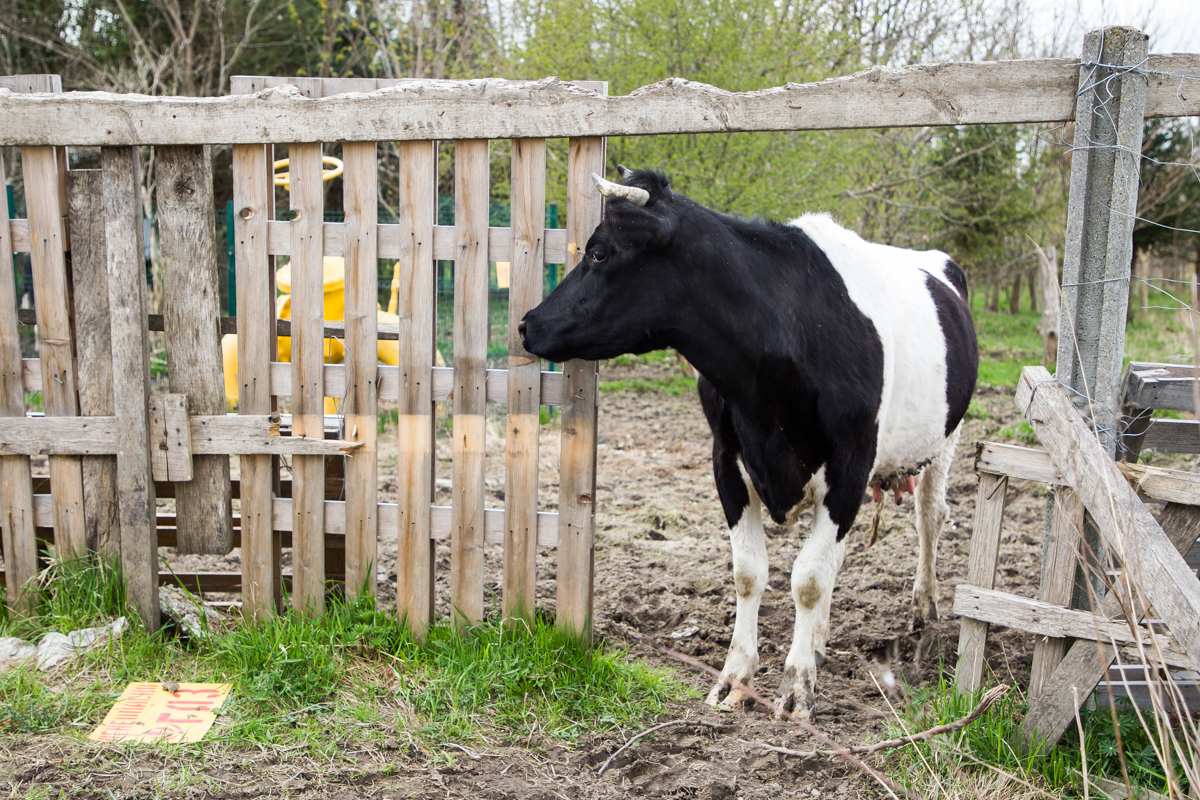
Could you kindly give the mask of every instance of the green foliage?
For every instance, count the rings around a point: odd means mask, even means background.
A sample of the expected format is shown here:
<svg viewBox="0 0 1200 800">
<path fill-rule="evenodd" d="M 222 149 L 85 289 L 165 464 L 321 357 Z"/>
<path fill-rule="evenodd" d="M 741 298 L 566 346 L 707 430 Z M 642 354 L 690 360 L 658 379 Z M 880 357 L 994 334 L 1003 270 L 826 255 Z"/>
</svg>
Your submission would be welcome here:
<svg viewBox="0 0 1200 800">
<path fill-rule="evenodd" d="M 988 413 L 986 407 L 976 399 L 972 399 L 969 403 L 965 416 L 966 420 L 983 420 L 988 417 Z"/>
<path fill-rule="evenodd" d="M 33 593 L 35 614 L 26 618 L 10 618 L 6 606 L 0 604 L 0 636 L 11 636 L 36 641 L 48 631 L 67 632 L 81 628 L 103 625 L 122 615 L 134 620 L 134 614 L 128 603 L 119 564 L 91 558 L 53 560 L 37 577 L 35 585 L 28 590 Z"/>
<path fill-rule="evenodd" d="M 942 776 L 952 778 L 956 769 L 982 762 L 1027 779 L 1035 774 L 1058 790 L 1071 787 L 1078 754 L 1062 747 L 1049 750 L 1034 747 L 1030 753 L 1021 753 L 1015 745 L 1020 739 L 1020 726 L 1026 710 L 1022 697 L 1015 689 L 1000 698 L 979 720 L 958 731 L 938 736 L 936 751 L 927 741 L 892 751 L 888 759 L 889 774 L 908 787 L 915 787 L 927 777 L 930 764 Z M 944 679 L 912 690 L 909 706 L 904 710 L 904 726 L 909 733 L 952 722 L 966 716 L 978 703 L 981 693 L 962 695 Z M 905 735 L 893 721 L 889 735 Z"/>
<path fill-rule="evenodd" d="M 1164 749 L 1163 742 L 1157 731 L 1151 735 L 1131 707 L 1125 705 L 1118 709 L 1086 709 L 1082 711 L 1084 749 L 1089 766 L 1089 773 L 1101 775 L 1122 782 L 1121 752 L 1131 784 L 1166 794 L 1168 781 L 1158 754 L 1162 752 L 1170 752 L 1175 773 L 1182 783 L 1182 795 L 1187 795 L 1190 784 L 1177 752 L 1170 745 Z M 1078 749 L 1080 739 L 1076 730 L 1070 729 L 1061 747 Z M 1154 728 L 1154 721 L 1152 715 L 1145 720 Z"/>
<path fill-rule="evenodd" d="M 681 375 L 673 375 L 668 377 L 645 379 L 626 379 L 600 382 L 600 391 L 605 394 L 616 393 L 628 391 L 640 394 L 654 393 L 675 396 L 696 391 L 696 382 L 693 378 L 689 378 Z"/>
</svg>

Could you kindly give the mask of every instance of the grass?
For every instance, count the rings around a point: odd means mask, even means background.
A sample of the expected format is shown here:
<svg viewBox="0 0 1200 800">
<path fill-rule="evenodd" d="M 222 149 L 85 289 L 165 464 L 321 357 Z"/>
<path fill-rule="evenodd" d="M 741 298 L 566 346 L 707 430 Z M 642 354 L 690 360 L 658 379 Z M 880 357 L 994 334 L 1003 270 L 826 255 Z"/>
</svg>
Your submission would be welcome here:
<svg viewBox="0 0 1200 800">
<path fill-rule="evenodd" d="M 321 753 L 339 745 L 331 730 L 362 739 L 409 736 L 435 747 L 446 741 L 478 738 L 501 727 L 509 736 L 544 737 L 572 741 L 582 734 L 630 724 L 662 712 L 667 701 L 684 696 L 684 689 L 666 674 L 629 661 L 622 651 L 588 648 L 542 619 L 512 629 L 493 619 L 460 633 L 445 625 L 434 627 L 426 643 L 417 643 L 394 617 L 377 609 L 369 598 L 346 602 L 331 596 L 325 615 L 315 618 L 285 615 L 256 626 L 238 623 L 200 643 L 183 643 L 167 631 L 148 633 L 135 623 L 116 642 L 80 656 L 67 668 L 42 675 L 29 666 L 0 672 L 0 735 L 62 733 L 82 736 L 95 727 L 128 682 L 166 680 L 233 683 L 234 689 L 208 739 L 216 742 L 291 744 Z M 35 620 L 0 619 L 0 636 L 18 636 L 35 642 L 51 630 L 65 631 L 102 623 L 121 614 L 137 619 L 128 607 L 118 571 L 92 561 L 56 562 L 42 577 Z"/>
<path fill-rule="evenodd" d="M 1112 710 L 1081 711 L 1084 747 L 1080 748 L 1080 737 L 1073 729 L 1053 748 L 1034 748 L 1024 753 L 1016 747 L 1027 706 L 1023 695 L 1014 688 L 973 725 L 935 739 L 890 751 L 887 760 L 887 773 L 907 788 L 927 796 L 974 797 L 982 780 L 989 784 L 1008 783 L 1017 796 L 1084 797 L 1082 759 L 1086 756 L 1090 780 L 1106 777 L 1124 784 L 1118 752 L 1123 747 L 1130 781 L 1135 786 L 1165 794 L 1167 780 L 1155 751 L 1161 752 L 1161 738 L 1148 732 L 1130 709 L 1116 712 L 1120 741 L 1114 731 Z M 899 718 L 889 722 L 888 736 L 901 736 L 962 718 L 977 704 L 979 695 L 959 696 L 952 685 L 944 681 L 911 690 L 910 701 Z M 1180 777 L 1185 794 L 1189 786 L 1182 763 L 1175 757 L 1174 774 Z"/>
</svg>

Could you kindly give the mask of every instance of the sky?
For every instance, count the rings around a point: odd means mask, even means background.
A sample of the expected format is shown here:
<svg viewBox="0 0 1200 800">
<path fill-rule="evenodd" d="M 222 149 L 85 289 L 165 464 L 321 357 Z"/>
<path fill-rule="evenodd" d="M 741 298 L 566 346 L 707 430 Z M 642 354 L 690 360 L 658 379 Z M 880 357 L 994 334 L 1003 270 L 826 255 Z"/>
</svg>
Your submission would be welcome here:
<svg viewBox="0 0 1200 800">
<path fill-rule="evenodd" d="M 1056 6 L 1060 13 L 1064 10 L 1078 10 L 1082 31 L 1105 25 L 1131 25 L 1141 29 L 1150 35 L 1150 53 L 1187 52 L 1200 54 L 1200 0 L 1090 0 L 1051 0 L 1043 5 L 1040 12 L 1050 21 Z"/>
</svg>

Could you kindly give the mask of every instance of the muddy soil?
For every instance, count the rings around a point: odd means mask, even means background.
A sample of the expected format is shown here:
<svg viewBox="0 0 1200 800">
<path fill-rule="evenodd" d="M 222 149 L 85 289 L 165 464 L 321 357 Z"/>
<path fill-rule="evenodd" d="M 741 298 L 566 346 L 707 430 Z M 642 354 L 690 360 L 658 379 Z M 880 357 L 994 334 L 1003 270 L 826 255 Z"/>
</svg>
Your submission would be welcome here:
<svg viewBox="0 0 1200 800">
<path fill-rule="evenodd" d="M 547 740 L 516 744 L 500 735 L 483 742 L 466 742 L 452 766 L 433 766 L 423 750 L 391 741 L 378 748 L 347 738 L 331 759 L 321 761 L 269 748 L 219 749 L 200 762 L 170 755 L 108 750 L 74 738 L 51 735 L 0 746 L 16 796 L 127 797 L 234 797 L 605 798 L 731 798 L 881 796 L 875 784 L 838 758 L 794 759 L 768 752 L 757 742 L 808 750 L 811 737 L 760 708 L 722 714 L 702 704 L 711 679 L 655 652 L 632 635 L 644 635 L 720 668 L 729 642 L 735 605 L 727 533 L 711 474 L 711 439 L 696 396 L 625 392 L 603 395 L 599 417 L 595 626 L 603 640 L 653 664 L 670 667 L 698 696 L 675 706 L 661 721 L 690 720 L 647 737 L 618 757 L 601 777 L 596 771 L 636 730 L 599 733 L 569 748 Z M 987 417 L 967 421 L 948 488 L 951 516 L 938 551 L 940 620 L 915 637 L 907 630 L 916 542 L 910 495 L 899 508 L 889 499 L 884 506 L 885 537 L 868 549 L 864 535 L 874 508 L 867 502 L 859 516 L 835 590 L 826 662 L 819 672 L 817 724 L 839 743 L 858 744 L 879 736 L 889 709 L 874 680 L 889 671 L 914 686 L 938 679 L 940 666 L 953 671 L 959 626 L 951 611 L 954 589 L 965 578 L 975 502 L 974 443 L 995 438 L 1018 421 L 1009 391 L 983 388 L 976 396 Z M 756 684 L 769 697 L 777 690 L 794 620 L 788 578 L 809 522 L 766 529 L 771 572 L 758 627 L 762 665 Z M 1014 481 L 1010 486 L 996 588 L 1035 597 L 1045 496 L 1040 486 Z M 1026 683 L 1033 637 L 994 627 L 987 660 L 998 681 Z M 557 498 L 557 428 L 546 426 L 542 438 L 541 509 L 554 510 Z M 503 505 L 503 423 L 488 427 L 488 506 Z M 380 486 L 386 500 L 394 499 L 395 430 L 381 436 Z M 394 607 L 394 541 L 381 541 L 379 570 L 382 603 Z M 678 368 L 671 364 L 602 367 L 602 379 L 665 377 Z M 553 608 L 554 553 L 539 556 L 538 605 Z M 176 570 L 236 568 L 237 551 L 223 561 L 172 556 Z M 500 586 L 498 547 L 487 552 L 489 609 L 494 609 Z M 449 449 L 440 442 L 438 502 L 448 503 Z M 439 545 L 438 598 L 446 612 L 449 548 Z M 196 779 L 182 786 L 179 775 L 190 770 Z"/>
</svg>

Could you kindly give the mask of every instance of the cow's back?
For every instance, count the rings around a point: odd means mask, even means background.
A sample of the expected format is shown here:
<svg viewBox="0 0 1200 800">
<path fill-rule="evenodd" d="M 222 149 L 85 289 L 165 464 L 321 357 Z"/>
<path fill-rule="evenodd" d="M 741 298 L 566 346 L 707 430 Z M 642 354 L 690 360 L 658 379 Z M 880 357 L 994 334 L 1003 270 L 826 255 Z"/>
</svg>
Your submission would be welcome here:
<svg viewBox="0 0 1200 800">
<path fill-rule="evenodd" d="M 828 214 L 802 216 L 793 222 L 821 248 L 844 281 L 850 298 L 874 324 L 884 351 L 883 388 L 879 411 L 879 436 L 874 473 L 885 475 L 922 464 L 938 452 L 947 434 L 957 426 L 974 385 L 977 351 L 960 270 L 947 255 L 938 251 L 912 251 L 868 242 L 837 224 Z M 969 365 L 969 375 L 962 374 Z"/>
</svg>

